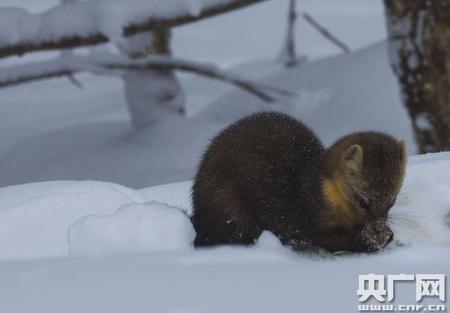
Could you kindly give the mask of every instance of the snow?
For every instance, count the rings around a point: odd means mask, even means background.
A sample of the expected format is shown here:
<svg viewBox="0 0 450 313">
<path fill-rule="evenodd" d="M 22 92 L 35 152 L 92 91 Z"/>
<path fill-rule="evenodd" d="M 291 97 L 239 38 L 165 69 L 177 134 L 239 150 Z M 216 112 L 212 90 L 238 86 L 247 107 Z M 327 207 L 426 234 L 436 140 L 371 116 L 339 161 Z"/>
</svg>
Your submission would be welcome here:
<svg viewBox="0 0 450 313">
<path fill-rule="evenodd" d="M 113 313 L 175 312 L 180 313 L 233 312 L 292 312 L 317 308 L 320 313 L 344 313 L 357 311 L 358 273 L 366 274 L 370 272 L 385 273 L 387 268 L 394 273 L 407 273 L 426 272 L 448 273 L 448 251 L 425 247 L 412 256 L 408 251 L 402 250 L 383 255 L 318 261 L 290 256 L 274 258 L 278 253 L 264 250 L 223 248 L 215 250 L 180 255 L 173 253 L 164 256 L 150 255 L 118 259 L 114 258 L 90 261 L 76 259 L 30 263 L 4 264 L 0 270 L 0 300 L 4 311 L 9 313 L 38 312 L 52 313 L 56 312 Z M 414 290 L 408 289 L 409 283 L 397 289 L 396 302 L 414 303 Z M 193 262 L 199 260 L 209 260 L 209 264 Z"/>
<path fill-rule="evenodd" d="M 197 119 L 212 120 L 225 124 L 246 114 L 265 109 L 284 111 L 297 117 L 310 126 L 319 136 L 326 145 L 331 145 L 334 141 L 348 133 L 364 130 L 377 130 L 391 134 L 406 141 L 409 153 L 414 154 L 416 149 L 408 115 L 401 103 L 397 82 L 391 71 L 386 53 L 387 47 L 386 43 L 378 43 L 354 53 L 321 59 L 289 70 L 280 68 L 260 79 L 263 83 L 288 89 L 296 92 L 299 96 L 290 101 L 280 102 L 271 106 L 265 106 L 260 101 L 253 99 L 239 91 L 234 91 L 220 98 L 207 108 L 198 114 Z M 249 69 L 251 65 L 247 64 L 241 70 Z M 262 68 L 261 62 L 253 65 Z"/>
<path fill-rule="evenodd" d="M 413 157 L 407 170 L 403 188 L 391 213 L 389 221 L 396 235 L 396 239 L 405 244 L 427 243 L 428 244 L 439 244 L 450 246 L 450 228 L 448 224 L 448 216 L 450 216 L 450 195 L 448 191 L 450 187 L 449 176 L 444 169 L 449 163 L 450 153 L 443 153 L 437 155 L 433 154 L 417 157 Z"/>
<path fill-rule="evenodd" d="M 268 231 L 263 231 L 263 232 L 258 239 L 257 243 L 256 241 L 256 246 L 259 247 L 266 249 L 274 249 L 281 250 L 282 246 L 282 244 L 278 238 L 272 233 Z"/>
<path fill-rule="evenodd" d="M 191 195 L 190 196 L 191 181 L 184 181 L 175 183 L 144 188 L 139 190 L 140 195 L 146 199 L 155 201 L 172 206 L 177 207 L 185 213 L 191 216 L 192 208 L 190 203 Z"/>
<path fill-rule="evenodd" d="M 278 55 L 285 37 L 286 19 L 288 0 L 265 1 L 245 9 L 181 27 L 175 28 L 174 33 L 173 47 L 176 56 L 204 62 L 211 62 L 229 67 L 244 62 L 273 58 Z M 303 0 L 299 5 L 299 10 L 308 12 L 321 22 L 354 50 L 362 48 L 372 43 L 386 38 L 383 2 L 368 0 L 343 0 L 338 2 L 331 0 Z M 299 53 L 315 59 L 341 52 L 334 45 L 326 40 L 304 21 L 299 19 L 296 37 Z M 2 7 L 23 7 L 34 14 L 38 14 L 60 3 L 58 0 L 2 0 Z M 49 53 L 26 54 L 26 59 L 42 59 Z M 16 62 L 23 61 L 23 58 L 9 58 Z"/>
<path fill-rule="evenodd" d="M 357 254 L 339 257 L 328 254 L 296 254 L 281 245 L 278 239 L 269 232 L 264 232 L 254 247 L 220 247 L 195 250 L 191 248 L 194 232 L 187 216 L 173 204 L 189 207 L 190 181 L 148 188 L 136 191 L 108 183 L 92 182 L 59 182 L 31 184 L 0 189 L 0 229 L 8 228 L 8 238 L 0 244 L 0 301 L 3 312 L 116 312 L 268 312 L 320 308 L 320 312 L 356 312 L 358 303 L 356 292 L 359 274 L 434 273 L 450 274 L 448 264 L 450 256 L 450 228 L 445 219 L 450 212 L 450 197 L 447 192 L 450 186 L 450 152 L 412 157 L 409 161 L 404 185 L 389 220 L 399 245 L 394 243 L 378 254 Z M 396 288 L 396 303 L 414 303 L 414 288 Z M 29 260 L 20 262 L 10 260 L 11 255 Z M 67 253 L 67 246 L 71 247 L 71 258 Z M 53 251 L 45 248 L 50 246 L 59 248 Z M 64 250 L 67 256 L 61 259 Z M 47 234 L 43 242 L 42 233 Z"/>
<path fill-rule="evenodd" d="M 202 8 L 202 1 L 198 0 L 186 0 L 185 3 L 186 6 L 189 13 L 193 16 L 197 16 L 201 14 Z"/>
<path fill-rule="evenodd" d="M 88 215 L 83 217 L 70 226 L 68 230 L 68 243 L 71 256 L 93 256 L 134 252 L 184 250 L 192 248 L 192 243 L 195 238 L 195 231 L 188 217 L 177 208 L 164 205 L 153 201 L 142 204 L 133 203 L 122 206 L 114 214 L 105 216 L 97 215 Z"/>
<path fill-rule="evenodd" d="M 288 70 L 272 61 L 258 61 L 231 69 L 233 74 L 292 91 L 298 94 L 298 98 L 288 98 L 270 105 L 245 92 L 237 91 L 223 84 L 203 79 L 191 79 L 189 84 L 184 86 L 188 102 L 185 108 L 191 118 L 175 116 L 137 133 L 132 133 L 128 113 L 125 108 L 123 89 L 119 80 L 83 75 L 79 77 L 86 87 L 81 92 L 63 81 L 48 81 L 27 85 L 22 88 L 12 88 L 1 90 L 0 99 L 4 99 L 3 113 L 15 117 L 0 124 L 0 130 L 17 135 L 0 141 L 0 186 L 45 180 L 90 179 L 112 182 L 138 188 L 191 179 L 202 152 L 212 136 L 219 130 L 240 117 L 261 110 L 277 110 L 289 113 L 299 118 L 313 128 L 326 145 L 330 145 L 334 140 L 351 132 L 369 129 L 383 131 L 405 140 L 411 155 L 416 151 L 408 115 L 401 103 L 397 82 L 391 71 L 387 58 L 387 43 L 379 43 L 352 54 L 326 58 L 298 66 Z M 55 89 L 61 91 L 60 100 L 54 97 Z M 91 57 L 99 59 L 99 55 Z"/>
<path fill-rule="evenodd" d="M 23 38 L 32 38 L 39 27 L 41 22 L 41 18 L 34 16 L 26 10 L 21 8 L 2 8 L 0 11 L 0 27 L 3 31 L 0 36 L 0 44 L 5 44 L 19 42 Z M 11 25 L 14 25 L 15 31 L 7 31 L 12 29 Z"/>
<path fill-rule="evenodd" d="M 189 200 L 177 208 L 154 200 L 164 200 L 164 194 L 180 190 L 178 186 L 183 186 L 185 193 L 189 194 L 187 184 L 176 184 L 172 187 L 164 186 L 156 187 L 151 191 L 141 191 L 147 196 L 164 189 L 159 196 L 154 196 L 147 203 L 139 192 L 113 183 L 86 181 L 84 182 L 49 182 L 12 186 L 0 189 L 0 260 L 28 259 L 75 256 L 93 256 L 134 252 L 189 249 L 194 238 L 194 231 L 189 219 L 182 209 L 189 206 Z M 175 204 L 180 202 L 166 201 Z M 189 199 L 186 194 L 184 199 Z"/>
<path fill-rule="evenodd" d="M 97 182 L 50 182 L 30 184 L 0 188 L 0 260 L 25 259 L 76 256 L 102 256 L 114 254 L 141 253 L 152 251 L 180 251 L 189 250 L 195 236 L 190 220 L 187 216 L 191 214 L 190 191 L 191 181 L 146 188 L 136 191 L 116 184 Z M 407 169 L 404 185 L 396 203 L 390 214 L 389 222 L 393 229 L 398 243 L 413 247 L 418 245 L 441 246 L 450 246 L 450 229 L 448 223 L 450 212 L 450 173 L 445 170 L 450 164 L 450 153 L 412 157 Z M 264 232 L 257 245 L 259 248 L 280 250 L 280 243 L 272 234 Z M 393 244 L 388 250 L 397 249 Z"/>
<path fill-rule="evenodd" d="M 131 202 L 142 202 L 143 200 L 139 194 L 131 189 L 110 183 L 92 182 L 46 182 L 7 187 L 0 189 L 0 259 L 24 259 L 44 257 L 55 257 L 68 256 L 69 248 L 67 241 L 67 232 L 70 225 L 84 216 L 90 214 L 110 214 L 116 211 L 121 205 Z"/>
<path fill-rule="evenodd" d="M 8 8 L 0 10 L 0 46 L 4 47 L 24 43 L 32 43 L 51 42 L 70 37 L 86 37 L 100 33 L 115 41 L 120 40 L 125 26 L 142 23 L 152 18 L 165 19 L 187 15 L 196 17 L 204 10 L 227 4 L 231 0 L 174 0 L 168 1 L 150 0 L 130 0 L 126 1 L 116 0 L 96 0 L 94 1 L 87 1 L 67 3 L 54 7 L 42 13 L 33 14 L 24 9 Z"/>
<path fill-rule="evenodd" d="M 427 114 L 425 113 L 419 113 L 416 117 L 415 121 L 417 127 L 425 130 L 426 129 L 432 129 L 432 125 Z"/>
<path fill-rule="evenodd" d="M 184 108 L 189 118 L 175 117 L 139 133 L 132 132 L 129 113 L 126 108 L 123 81 L 115 77 L 81 74 L 76 77 L 83 85 L 82 89 L 76 88 L 65 79 L 52 79 L 0 90 L 0 133 L 5 134 L 0 142 L 0 186 L 50 180 L 92 180 L 108 181 L 136 188 L 192 179 L 195 168 L 208 140 L 220 129 L 237 118 L 255 110 L 284 108 L 318 130 L 323 141 L 328 144 L 338 137 L 351 131 L 375 127 L 407 140 L 410 153 L 416 152 L 408 117 L 401 104 L 398 87 L 386 57 L 386 45 L 381 43 L 349 56 L 329 57 L 340 51 L 300 19 L 296 34 L 299 54 L 307 56 L 314 61 L 286 72 L 274 59 L 278 54 L 285 34 L 288 0 L 269 1 L 241 10 L 174 29 L 173 44 L 174 55 L 183 59 L 217 64 L 242 76 L 289 88 L 300 95 L 298 99 L 270 106 L 241 93 L 226 84 L 184 74 L 178 74 L 188 102 Z M 343 0 L 338 2 L 327 0 L 306 0 L 299 3 L 299 11 L 306 10 L 354 50 L 386 37 L 382 2 L 367 0 Z M 4 0 L 1 5 L 22 6 L 35 15 L 60 2 L 56 0 Z M 9 73 L 2 67 L 33 60 L 48 59 L 53 53 L 36 53 L 20 58 L 1 59 L 1 77 Z M 108 47 L 102 46 L 95 49 L 94 54 L 104 55 Z M 333 111 L 333 115 L 322 121 L 321 115 L 329 110 Z M 327 124 L 337 127 L 335 131 L 326 131 Z M 211 105 L 211 115 L 201 113 Z M 79 50 L 75 53 L 85 55 L 92 51 Z M 326 60 L 316 60 L 324 56 L 329 56 Z M 217 115 L 230 117 L 218 119 Z"/>
</svg>

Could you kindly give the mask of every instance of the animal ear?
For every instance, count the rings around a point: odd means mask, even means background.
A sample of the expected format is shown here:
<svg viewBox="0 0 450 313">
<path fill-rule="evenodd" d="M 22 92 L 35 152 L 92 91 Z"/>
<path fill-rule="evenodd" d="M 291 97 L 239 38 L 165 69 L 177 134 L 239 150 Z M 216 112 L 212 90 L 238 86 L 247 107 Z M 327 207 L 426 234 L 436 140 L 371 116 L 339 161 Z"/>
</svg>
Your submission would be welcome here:
<svg viewBox="0 0 450 313">
<path fill-rule="evenodd" d="M 351 146 L 343 153 L 342 159 L 342 163 L 345 174 L 346 173 L 353 175 L 361 173 L 363 168 L 363 148 L 359 145 L 355 144 Z"/>
</svg>

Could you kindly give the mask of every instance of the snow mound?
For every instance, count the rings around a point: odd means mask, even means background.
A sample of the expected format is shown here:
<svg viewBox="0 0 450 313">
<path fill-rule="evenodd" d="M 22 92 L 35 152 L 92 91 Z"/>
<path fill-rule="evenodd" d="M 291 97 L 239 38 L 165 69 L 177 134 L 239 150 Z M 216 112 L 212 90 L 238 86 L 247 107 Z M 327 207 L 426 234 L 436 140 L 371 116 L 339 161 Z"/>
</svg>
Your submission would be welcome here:
<svg viewBox="0 0 450 313">
<path fill-rule="evenodd" d="M 264 249 L 279 249 L 283 247 L 283 246 L 278 237 L 275 236 L 272 232 L 268 231 L 263 231 L 258 240 L 256 244 L 256 246 Z"/>
<path fill-rule="evenodd" d="M 166 204 L 173 207 L 177 207 L 188 215 L 192 215 L 191 194 L 192 181 L 184 181 L 175 183 L 161 185 L 140 189 L 139 192 L 143 197 L 149 201 L 155 201 L 161 203 Z"/>
<path fill-rule="evenodd" d="M 195 232 L 189 218 L 178 209 L 153 201 L 148 203 L 140 204 L 135 203 L 122 206 L 114 214 L 105 216 L 89 215 L 82 218 L 70 227 L 68 235 L 71 255 L 80 256 L 94 256 L 123 253 L 153 251 L 189 250 L 195 237 Z"/>
<path fill-rule="evenodd" d="M 52 182 L 28 184 L 8 187 L 0 189 L 0 259 L 21 259 L 55 257 L 68 256 L 67 230 L 69 226 L 85 215 L 94 214 L 111 214 L 124 204 L 132 202 L 143 202 L 141 196 L 133 190 L 110 183 L 86 181 L 82 182 Z"/>
</svg>

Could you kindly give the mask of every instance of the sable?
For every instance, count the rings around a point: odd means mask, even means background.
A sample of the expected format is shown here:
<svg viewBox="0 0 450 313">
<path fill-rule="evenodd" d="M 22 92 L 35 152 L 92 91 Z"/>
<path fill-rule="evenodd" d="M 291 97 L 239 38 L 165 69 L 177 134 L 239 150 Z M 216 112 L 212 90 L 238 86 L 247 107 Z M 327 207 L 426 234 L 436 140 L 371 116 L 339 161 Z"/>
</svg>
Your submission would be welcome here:
<svg viewBox="0 0 450 313">
<path fill-rule="evenodd" d="M 195 246 L 206 246 L 226 244 L 253 244 L 264 230 L 269 230 L 277 236 L 283 244 L 299 249 L 309 246 L 323 248 L 330 251 L 375 251 L 383 248 L 393 240 L 393 234 L 386 222 L 389 211 L 394 204 L 403 181 L 406 161 L 405 143 L 383 133 L 373 132 L 354 133 L 339 140 L 329 149 L 325 149 L 313 132 L 301 122 L 285 114 L 263 112 L 241 119 L 224 130 L 214 139 L 204 154 L 193 185 L 192 196 L 194 211 L 192 220 L 197 233 Z"/>
</svg>

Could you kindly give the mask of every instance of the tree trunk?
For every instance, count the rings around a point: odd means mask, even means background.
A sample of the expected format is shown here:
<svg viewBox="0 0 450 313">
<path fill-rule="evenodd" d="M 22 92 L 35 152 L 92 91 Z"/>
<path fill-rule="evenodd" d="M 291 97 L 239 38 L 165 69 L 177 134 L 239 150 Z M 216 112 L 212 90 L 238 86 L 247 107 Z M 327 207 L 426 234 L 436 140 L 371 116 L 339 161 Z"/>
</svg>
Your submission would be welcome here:
<svg viewBox="0 0 450 313">
<path fill-rule="evenodd" d="M 182 89 L 172 69 L 151 69 L 153 70 L 129 71 L 124 75 L 125 89 L 127 104 L 132 120 L 134 127 L 138 130 L 162 120 L 168 116 L 181 113 L 185 100 Z M 127 43 L 126 52 L 129 57 L 135 59 L 142 58 L 151 54 L 171 55 L 170 46 L 170 30 L 159 30 L 138 34 L 127 38 Z"/>
<path fill-rule="evenodd" d="M 387 24 L 389 36 L 389 50 L 392 67 L 401 85 L 403 100 L 411 118 L 416 140 L 420 153 L 450 150 L 450 0 L 384 0 L 386 10 Z"/>
</svg>

